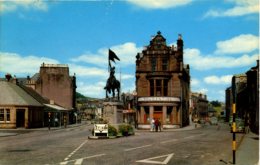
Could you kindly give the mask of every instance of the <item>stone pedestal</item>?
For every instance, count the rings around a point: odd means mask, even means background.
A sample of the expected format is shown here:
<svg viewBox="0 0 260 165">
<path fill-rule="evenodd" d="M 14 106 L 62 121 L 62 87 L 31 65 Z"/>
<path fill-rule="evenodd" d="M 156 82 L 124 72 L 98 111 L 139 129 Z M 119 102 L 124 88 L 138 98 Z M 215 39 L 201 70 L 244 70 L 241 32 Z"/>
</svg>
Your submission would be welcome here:
<svg viewBox="0 0 260 165">
<path fill-rule="evenodd" d="M 123 123 L 123 103 L 119 102 L 104 102 L 103 105 L 104 105 L 103 118 L 103 119 L 108 121 L 108 123 L 113 125 Z"/>
</svg>

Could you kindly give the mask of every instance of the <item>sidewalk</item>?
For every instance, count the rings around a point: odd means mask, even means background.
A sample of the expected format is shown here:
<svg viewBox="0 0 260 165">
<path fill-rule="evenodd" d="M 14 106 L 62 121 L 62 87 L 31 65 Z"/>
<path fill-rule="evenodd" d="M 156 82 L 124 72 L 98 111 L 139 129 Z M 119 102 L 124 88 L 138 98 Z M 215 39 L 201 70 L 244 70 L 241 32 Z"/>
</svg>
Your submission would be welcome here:
<svg viewBox="0 0 260 165">
<path fill-rule="evenodd" d="M 242 140 L 240 145 L 239 145 L 237 150 L 236 153 L 236 165 L 257 165 L 260 163 L 259 160 L 259 135 L 253 134 L 255 133 L 250 132 L 249 134 L 245 134 Z"/>
<path fill-rule="evenodd" d="M 165 132 L 170 132 L 181 131 L 185 131 L 197 129 L 202 127 L 202 125 L 200 124 L 196 124 L 192 122 L 190 125 L 180 128 L 163 129 L 160 131 Z M 150 129 L 135 129 L 135 132 L 153 132 L 155 131 L 150 131 Z"/>
<path fill-rule="evenodd" d="M 27 129 L 25 128 L 9 129 L 0 129 L 0 137 L 13 136 L 15 136 L 22 133 L 30 132 L 35 131 L 55 131 L 59 130 L 68 129 L 76 127 L 80 127 L 80 126 L 84 125 L 88 126 L 88 124 L 84 122 L 80 123 L 67 125 L 66 129 L 64 126 L 58 127 L 50 127 L 50 130 L 47 128 L 49 127 L 35 128 L 31 128 Z"/>
</svg>

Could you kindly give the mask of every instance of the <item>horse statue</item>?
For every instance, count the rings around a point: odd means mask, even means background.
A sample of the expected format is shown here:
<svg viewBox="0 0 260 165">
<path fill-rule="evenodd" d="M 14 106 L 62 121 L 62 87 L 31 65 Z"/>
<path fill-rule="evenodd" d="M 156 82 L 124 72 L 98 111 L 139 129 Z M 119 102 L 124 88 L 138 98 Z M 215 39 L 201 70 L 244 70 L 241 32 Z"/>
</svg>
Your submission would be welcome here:
<svg viewBox="0 0 260 165">
<path fill-rule="evenodd" d="M 106 86 L 104 88 L 106 91 L 106 98 L 108 98 L 108 93 L 110 94 L 112 91 L 112 96 L 114 99 L 115 95 L 115 89 L 117 92 L 117 98 L 119 101 L 120 89 L 120 82 L 117 80 L 116 79 L 114 75 L 115 71 L 115 67 L 112 67 L 110 71 L 110 76 L 107 80 Z"/>
<path fill-rule="evenodd" d="M 120 87 L 120 83 L 119 81 L 115 79 L 111 81 L 108 79 L 107 82 L 106 86 L 104 88 L 106 91 L 106 98 L 108 98 L 108 93 L 110 94 L 112 91 L 112 96 L 114 99 L 115 95 L 115 89 L 117 92 L 117 98 L 119 101 Z"/>
</svg>

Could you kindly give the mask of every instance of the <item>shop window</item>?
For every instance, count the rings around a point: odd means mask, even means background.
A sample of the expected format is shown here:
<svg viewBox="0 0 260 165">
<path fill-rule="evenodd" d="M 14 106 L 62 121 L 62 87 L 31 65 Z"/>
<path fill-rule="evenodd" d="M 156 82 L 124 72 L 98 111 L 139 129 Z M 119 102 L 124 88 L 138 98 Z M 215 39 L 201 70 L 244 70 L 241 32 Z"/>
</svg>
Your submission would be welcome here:
<svg viewBox="0 0 260 165">
<path fill-rule="evenodd" d="M 10 109 L 6 109 L 6 121 L 10 122 Z"/>
<path fill-rule="evenodd" d="M 3 123 L 4 119 L 4 109 L 0 109 L 0 123 L 2 121 Z"/>
</svg>

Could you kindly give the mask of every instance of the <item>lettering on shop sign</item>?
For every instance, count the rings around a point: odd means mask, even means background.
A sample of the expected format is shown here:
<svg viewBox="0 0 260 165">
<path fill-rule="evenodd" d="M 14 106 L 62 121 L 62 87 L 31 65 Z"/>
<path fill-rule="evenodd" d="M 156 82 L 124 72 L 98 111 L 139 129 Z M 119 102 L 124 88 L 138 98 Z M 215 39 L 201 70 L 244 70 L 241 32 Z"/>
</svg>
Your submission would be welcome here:
<svg viewBox="0 0 260 165">
<path fill-rule="evenodd" d="M 137 101 L 142 102 L 148 102 L 157 101 L 172 102 L 179 102 L 180 100 L 180 98 L 174 97 L 141 97 L 137 99 L 139 100 Z"/>
</svg>

